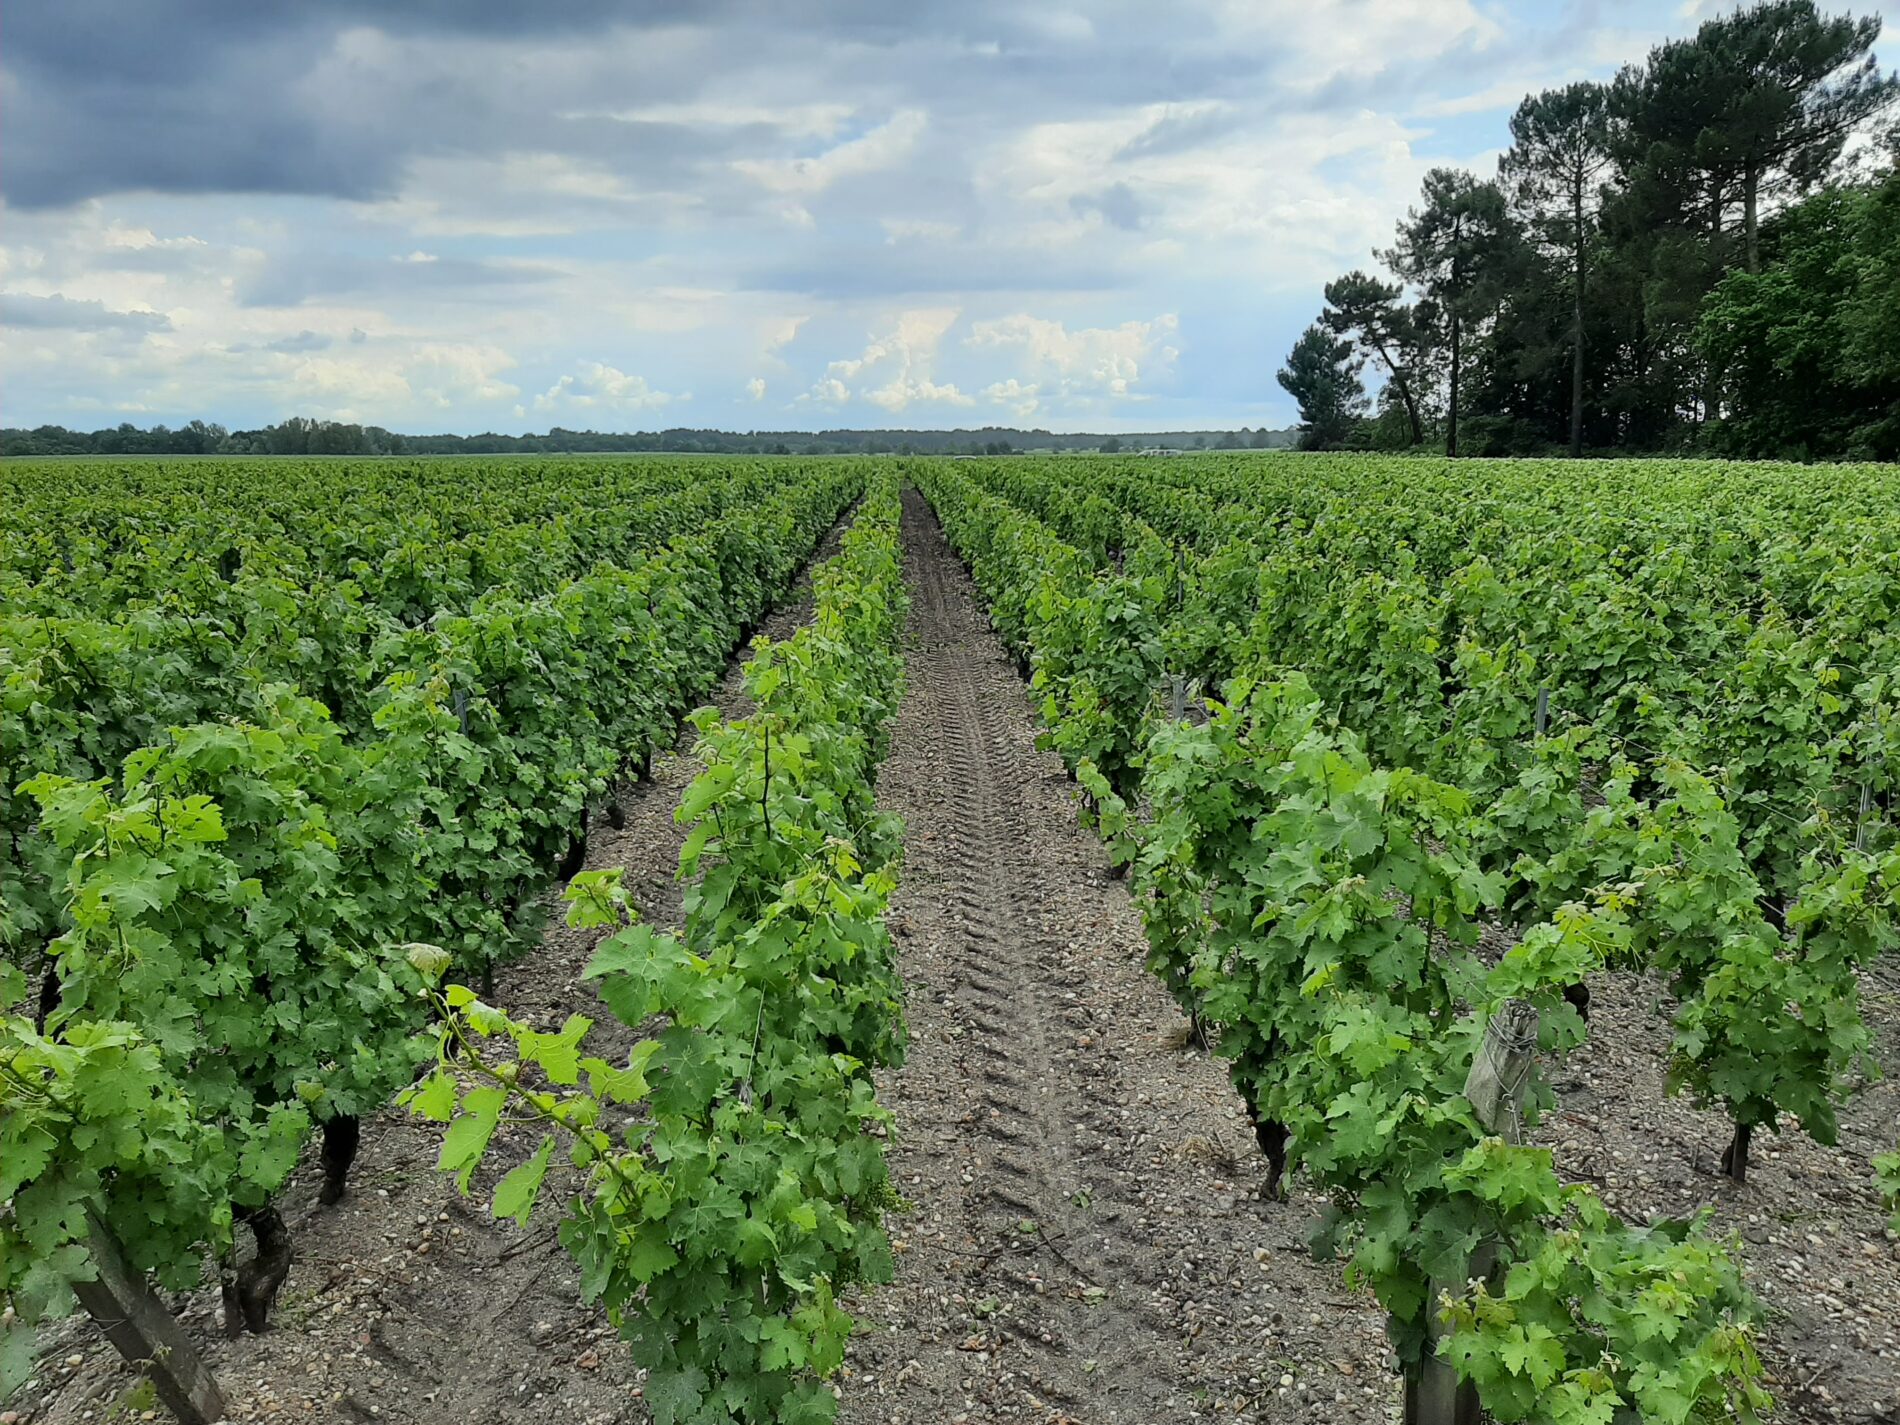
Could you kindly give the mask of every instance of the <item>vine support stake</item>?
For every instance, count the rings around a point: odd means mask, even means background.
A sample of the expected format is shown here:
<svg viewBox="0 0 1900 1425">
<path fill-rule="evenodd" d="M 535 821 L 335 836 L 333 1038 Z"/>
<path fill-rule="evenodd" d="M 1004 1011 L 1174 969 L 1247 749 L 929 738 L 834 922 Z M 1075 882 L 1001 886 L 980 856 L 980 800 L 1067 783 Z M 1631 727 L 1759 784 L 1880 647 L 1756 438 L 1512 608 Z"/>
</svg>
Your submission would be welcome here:
<svg viewBox="0 0 1900 1425">
<path fill-rule="evenodd" d="M 1484 1128 L 1516 1145 L 1522 1138 L 1522 1108 L 1538 1041 L 1539 1013 L 1533 1005 L 1512 999 L 1492 1017 L 1468 1073 L 1464 1094 Z M 1454 1368 L 1429 1353 L 1435 1347 L 1428 1344 L 1428 1355 L 1405 1381 L 1405 1425 L 1480 1425 L 1482 1415 L 1475 1386 L 1460 1382 Z M 1473 1252 L 1469 1274 L 1488 1278 L 1497 1266 L 1497 1249 L 1487 1242 Z M 1431 1300 L 1435 1303 L 1442 1291 L 1461 1289 L 1462 1283 L 1432 1282 Z"/>
<path fill-rule="evenodd" d="M 90 1234 L 89 1251 L 98 1275 L 94 1281 L 74 1282 L 74 1291 L 81 1304 L 124 1359 L 151 1380 L 159 1398 L 183 1425 L 211 1425 L 225 1418 L 228 1410 L 221 1390 L 202 1357 L 142 1274 L 127 1263 L 117 1237 L 98 1218 L 89 1216 Z"/>
<path fill-rule="evenodd" d="M 1490 1020 L 1483 1040 L 1469 1070 L 1464 1095 L 1487 1130 L 1516 1145 L 1521 1139 L 1523 1101 L 1527 1090 L 1539 1029 L 1539 1014 L 1534 1006 L 1524 1001 L 1509 1000 Z"/>
</svg>

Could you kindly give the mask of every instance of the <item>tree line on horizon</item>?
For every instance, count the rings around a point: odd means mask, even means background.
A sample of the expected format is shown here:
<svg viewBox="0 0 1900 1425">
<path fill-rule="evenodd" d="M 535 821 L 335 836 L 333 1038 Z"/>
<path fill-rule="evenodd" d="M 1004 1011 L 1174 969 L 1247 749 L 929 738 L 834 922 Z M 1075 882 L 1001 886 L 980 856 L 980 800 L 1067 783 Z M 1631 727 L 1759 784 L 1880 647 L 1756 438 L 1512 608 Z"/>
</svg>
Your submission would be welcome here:
<svg viewBox="0 0 1900 1425">
<path fill-rule="evenodd" d="M 1135 453 L 1144 450 L 1229 450 L 1286 448 L 1294 444 L 1294 431 L 1264 428 L 1220 431 L 1096 434 L 990 427 L 973 430 L 831 430 L 815 432 L 728 431 L 680 428 L 651 432 L 593 432 L 554 428 L 545 434 L 401 435 L 378 426 L 296 417 L 261 429 L 236 431 L 197 419 L 175 428 L 160 424 L 144 430 L 129 423 L 87 432 L 51 425 L 0 430 L 0 456 L 115 455 L 312 455 L 357 456 L 609 453 L 637 452 L 804 455 L 1006 455 L 1035 450 Z"/>
<path fill-rule="evenodd" d="M 1379 260 L 1390 276 L 1356 269 L 1325 285 L 1323 312 L 1295 343 L 1277 380 L 1300 405 L 1302 447 L 1436 450 L 1452 456 L 1635 451 L 1800 459 L 1900 457 L 1900 125 L 1893 122 L 1900 79 L 1876 65 L 1880 19 L 1824 15 L 1811 0 L 1765 0 L 1703 23 L 1693 36 L 1661 44 L 1607 83 L 1581 82 L 1527 96 L 1510 120 L 1510 144 L 1492 177 L 1435 167 Z M 1361 377 L 1369 371 L 1381 383 L 1374 402 Z"/>
</svg>

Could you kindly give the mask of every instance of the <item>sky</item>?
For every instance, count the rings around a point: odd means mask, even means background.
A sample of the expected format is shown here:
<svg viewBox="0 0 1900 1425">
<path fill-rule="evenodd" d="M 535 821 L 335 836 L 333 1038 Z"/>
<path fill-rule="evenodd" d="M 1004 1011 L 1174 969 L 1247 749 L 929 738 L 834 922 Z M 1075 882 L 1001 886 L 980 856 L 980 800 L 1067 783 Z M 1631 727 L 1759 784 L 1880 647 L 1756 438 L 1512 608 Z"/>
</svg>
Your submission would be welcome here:
<svg viewBox="0 0 1900 1425">
<path fill-rule="evenodd" d="M 1510 113 L 1527 91 L 1612 73 L 1720 8 L 1711 0 L 1117 0 L 1029 5 L 988 0 L 647 0 L 402 0 L 65 0 L 10 6 L 0 58 L 0 424 L 218 421 L 236 430 L 300 414 L 418 432 L 482 430 L 1029 426 L 1094 431 L 1286 427 L 1297 417 L 1273 375 L 1334 275 L 1371 264 L 1435 164 L 1493 172 Z M 1882 15 L 1900 35 L 1900 2 L 1825 7 Z"/>
</svg>

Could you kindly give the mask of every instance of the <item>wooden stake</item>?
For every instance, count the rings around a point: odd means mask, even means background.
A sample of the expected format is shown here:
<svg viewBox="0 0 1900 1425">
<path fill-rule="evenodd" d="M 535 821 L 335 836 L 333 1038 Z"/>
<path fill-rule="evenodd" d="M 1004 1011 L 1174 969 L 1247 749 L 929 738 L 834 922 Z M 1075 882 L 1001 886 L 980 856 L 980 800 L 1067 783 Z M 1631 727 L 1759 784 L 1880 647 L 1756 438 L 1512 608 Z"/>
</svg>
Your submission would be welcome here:
<svg viewBox="0 0 1900 1425">
<path fill-rule="evenodd" d="M 1468 1073 L 1464 1094 L 1485 1129 L 1516 1145 L 1522 1138 L 1522 1108 L 1537 1044 L 1539 1017 L 1534 1005 L 1510 1000 L 1491 1020 Z M 1455 1369 L 1431 1353 L 1430 1345 L 1416 1373 L 1408 1373 L 1404 1395 L 1405 1425 L 1480 1425 L 1482 1414 L 1475 1386 L 1459 1381 Z M 1487 1279 L 1498 1265 L 1496 1246 L 1486 1243 L 1473 1252 L 1469 1275 Z M 1462 1289 L 1462 1283 L 1433 1281 L 1430 1300 L 1435 1303 L 1442 1291 Z"/>
<path fill-rule="evenodd" d="M 1521 1112 L 1537 1042 L 1539 1014 L 1533 1005 L 1513 999 L 1494 1015 L 1469 1071 L 1464 1093 L 1484 1127 L 1515 1144 L 1521 1140 Z"/>
<path fill-rule="evenodd" d="M 183 1425 L 212 1425 L 226 1417 L 226 1404 L 218 1384 L 194 1346 L 142 1274 L 128 1264 L 115 1234 L 96 1218 L 89 1218 L 91 1233 L 89 1250 L 98 1274 L 94 1281 L 74 1283 L 75 1293 L 84 1308 L 122 1356 L 151 1380 L 159 1397 Z"/>
</svg>

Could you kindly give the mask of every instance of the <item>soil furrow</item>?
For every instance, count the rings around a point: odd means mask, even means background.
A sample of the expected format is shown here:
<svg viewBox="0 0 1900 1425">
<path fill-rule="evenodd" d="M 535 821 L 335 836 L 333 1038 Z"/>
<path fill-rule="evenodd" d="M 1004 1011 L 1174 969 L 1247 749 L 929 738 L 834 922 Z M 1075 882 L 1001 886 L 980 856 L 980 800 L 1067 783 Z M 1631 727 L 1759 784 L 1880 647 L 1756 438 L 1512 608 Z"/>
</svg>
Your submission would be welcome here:
<svg viewBox="0 0 1900 1425">
<path fill-rule="evenodd" d="M 1395 1397 L 1375 1306 L 1345 1293 L 1336 1268 L 1295 1254 L 1314 1220 L 1314 1203 L 1259 1204 L 1256 1183 L 1250 1132 L 1220 1065 L 1175 1049 L 1181 1017 L 1142 966 L 1139 920 L 1123 888 L 1101 873 L 1101 848 L 1076 825 L 1072 789 L 1054 757 L 1038 750 L 1031 702 L 927 505 L 913 492 L 905 497 L 905 559 L 914 599 L 906 641 L 910 684 L 881 781 L 881 801 L 907 820 L 904 884 L 891 911 L 908 984 L 911 1058 L 881 1084 L 899 1124 L 893 1175 L 910 1206 L 891 1226 L 898 1246 L 898 1282 L 854 1304 L 862 1317 L 842 1385 L 847 1425 L 1027 1420 L 1125 1425 L 1221 1418 L 1382 1419 Z M 1334 1300 L 1323 1315 L 1299 1308 L 1322 1293 Z"/>
</svg>

